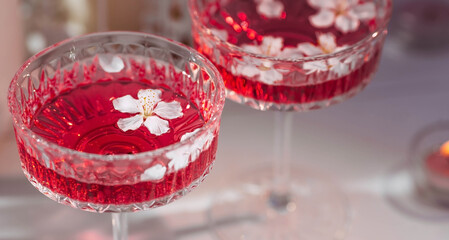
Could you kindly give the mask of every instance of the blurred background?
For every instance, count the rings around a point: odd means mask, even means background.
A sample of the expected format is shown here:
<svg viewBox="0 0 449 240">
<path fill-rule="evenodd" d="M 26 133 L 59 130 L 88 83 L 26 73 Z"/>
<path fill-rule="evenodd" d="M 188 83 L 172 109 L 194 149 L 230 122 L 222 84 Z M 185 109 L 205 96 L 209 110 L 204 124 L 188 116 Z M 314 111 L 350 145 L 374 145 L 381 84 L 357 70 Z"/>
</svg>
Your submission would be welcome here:
<svg viewBox="0 0 449 240">
<path fill-rule="evenodd" d="M 407 172 L 410 142 L 414 134 L 425 126 L 438 121 L 449 121 L 449 0 L 394 0 L 395 8 L 379 70 L 372 82 L 362 93 L 344 103 L 325 109 L 294 115 L 294 157 L 296 162 L 331 179 L 343 189 L 350 207 L 349 230 L 338 239 L 390 240 L 441 240 L 449 238 L 449 208 L 440 206 L 429 206 L 413 200 L 413 184 Z M 185 0 L 3 0 L 0 12 L 0 239 L 110 239 L 109 216 L 87 213 L 59 205 L 47 199 L 27 182 L 21 170 L 6 101 L 7 87 L 14 74 L 25 59 L 46 47 L 66 38 L 91 32 L 113 30 L 143 31 L 160 35 L 191 45 L 189 13 Z M 219 150 L 214 171 L 202 186 L 187 197 L 169 206 L 146 213 L 134 214 L 130 221 L 131 239 L 144 239 L 151 232 L 153 239 L 215 239 L 214 234 L 209 231 L 205 214 L 209 197 L 213 192 L 225 187 L 235 176 L 236 169 L 245 170 L 257 164 L 268 163 L 272 157 L 272 131 L 274 112 L 260 112 L 228 101 L 223 116 Z M 47 222 L 40 222 L 44 215 Z"/>
</svg>

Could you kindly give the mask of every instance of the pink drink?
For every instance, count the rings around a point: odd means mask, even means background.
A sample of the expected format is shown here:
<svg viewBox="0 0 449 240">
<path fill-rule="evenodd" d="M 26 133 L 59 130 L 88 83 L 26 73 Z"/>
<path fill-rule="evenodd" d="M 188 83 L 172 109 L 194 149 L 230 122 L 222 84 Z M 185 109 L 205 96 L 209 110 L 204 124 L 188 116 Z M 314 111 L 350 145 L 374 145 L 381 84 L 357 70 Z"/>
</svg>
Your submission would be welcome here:
<svg viewBox="0 0 449 240">
<path fill-rule="evenodd" d="M 369 51 L 361 50 L 354 52 L 353 64 L 348 71 L 342 74 L 333 74 L 328 71 L 309 73 L 304 69 L 301 62 L 296 63 L 271 60 L 273 64 L 283 75 L 282 81 L 268 83 L 259 80 L 258 76 L 250 77 L 240 74 L 235 74 L 231 70 L 235 65 L 235 59 L 240 59 L 245 55 L 240 56 L 236 51 L 225 51 L 218 58 L 216 48 L 224 47 L 219 42 L 218 47 L 212 44 L 200 34 L 194 32 L 194 42 L 198 51 L 204 54 L 215 63 L 222 75 L 227 89 L 241 97 L 279 104 L 304 104 L 314 108 L 321 106 L 319 102 L 326 104 L 340 101 L 339 96 L 349 97 L 361 90 L 369 81 L 376 69 L 378 64 L 382 43 L 375 44 Z M 357 30 L 344 33 L 333 26 L 322 28 L 315 28 L 308 19 L 320 10 L 311 6 L 307 0 L 273 0 L 283 4 L 285 7 L 279 17 L 267 17 L 257 11 L 257 5 L 264 1 L 260 0 L 241 1 L 233 0 L 209 3 L 200 14 L 202 20 L 207 23 L 207 28 L 227 33 L 217 37 L 239 47 L 249 44 L 259 45 L 265 37 L 283 38 L 284 48 L 293 48 L 302 43 L 311 43 L 318 46 L 317 34 L 331 34 L 335 36 L 337 46 L 350 46 L 371 35 L 377 28 L 379 24 L 377 17 L 367 21 L 361 21 Z M 302 57 L 310 57 L 308 54 Z M 227 55 L 232 52 L 232 56 Z M 266 0 L 265 2 L 274 2 Z M 348 62 L 348 66 L 352 64 Z"/>
<path fill-rule="evenodd" d="M 133 81 L 126 79 L 121 79 L 88 84 L 63 91 L 56 97 L 48 101 L 38 109 L 32 119 L 30 129 L 44 138 L 61 146 L 83 152 L 112 155 L 117 154 L 133 154 L 157 149 L 180 141 L 181 136 L 201 127 L 205 124 L 200 112 L 193 102 L 165 87 L 153 85 L 149 80 Z M 142 181 L 132 184 L 103 184 L 89 183 L 66 177 L 45 166 L 37 159 L 27 153 L 23 142 L 18 141 L 19 150 L 24 170 L 41 185 L 55 193 L 78 201 L 99 204 L 110 204 L 119 205 L 146 202 L 167 196 L 185 188 L 204 174 L 214 160 L 217 144 L 215 135 L 210 143 L 210 147 L 203 151 L 185 167 L 168 173 L 161 180 L 153 181 Z M 182 117 L 168 120 L 170 128 L 167 132 L 159 136 L 150 133 L 144 125 L 133 131 L 122 131 L 117 125 L 118 119 L 129 117 L 130 113 L 123 113 L 115 109 L 111 100 L 127 95 L 137 98 L 137 92 L 141 89 L 157 89 L 161 91 L 161 101 L 170 102 L 175 101 L 179 102 L 182 109 Z M 72 163 L 69 167 L 77 170 L 77 179 L 90 179 L 93 171 L 107 182 L 115 177 L 113 172 L 105 172 L 100 169 L 93 169 L 89 163 L 84 162 L 79 165 Z M 148 166 L 137 164 L 130 164 L 119 174 L 132 176 L 145 171 Z M 56 161 L 55 165 L 64 163 Z M 155 162 L 167 166 L 163 162 Z M 81 175 L 84 171 L 85 176 Z"/>
</svg>

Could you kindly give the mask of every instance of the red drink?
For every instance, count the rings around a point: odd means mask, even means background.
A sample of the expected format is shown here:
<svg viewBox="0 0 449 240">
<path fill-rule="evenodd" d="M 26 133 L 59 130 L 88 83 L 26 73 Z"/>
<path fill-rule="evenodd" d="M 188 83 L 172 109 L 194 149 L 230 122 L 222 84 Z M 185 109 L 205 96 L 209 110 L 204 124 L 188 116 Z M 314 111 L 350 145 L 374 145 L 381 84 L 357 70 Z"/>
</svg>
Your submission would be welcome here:
<svg viewBox="0 0 449 240">
<path fill-rule="evenodd" d="M 48 140 L 61 146 L 83 152 L 112 155 L 117 154 L 134 154 L 158 149 L 179 142 L 184 135 L 192 132 L 205 124 L 200 112 L 194 103 L 165 87 L 152 85 L 149 80 L 133 81 L 125 79 L 93 83 L 63 91 L 56 97 L 48 101 L 37 110 L 31 121 L 31 130 Z M 194 181 L 199 179 L 206 172 L 214 160 L 217 144 L 216 138 L 213 134 L 208 147 L 197 155 L 193 155 L 186 166 L 172 166 L 165 160 L 155 161 L 145 164 L 128 163 L 124 165 L 119 174 L 99 168 L 95 169 L 92 162 L 86 161 L 78 163 L 71 162 L 65 169 L 76 169 L 76 179 L 65 176 L 43 165 L 39 160 L 27 153 L 23 142 L 18 141 L 19 150 L 24 170 L 31 179 L 36 181 L 42 186 L 55 193 L 77 201 L 99 204 L 106 204 L 123 205 L 150 201 L 173 194 L 189 186 Z M 160 102 L 178 102 L 182 110 L 182 116 L 171 119 L 167 119 L 170 130 L 160 135 L 153 134 L 143 125 L 135 130 L 124 131 L 118 127 L 117 123 L 119 119 L 135 115 L 118 111 L 113 104 L 113 100 L 128 95 L 137 99 L 137 94 L 140 89 L 156 89 L 161 91 Z M 128 181 L 132 184 L 124 184 L 123 176 L 129 175 L 130 179 L 138 178 L 146 169 L 157 164 L 167 168 L 164 178 L 148 180 L 141 176 L 141 181 Z M 66 159 L 62 158 L 58 160 L 51 159 L 54 163 L 54 168 L 59 169 Z M 96 179 L 96 183 L 92 183 L 87 179 Z M 100 180 L 105 184 L 97 184 Z"/>
<path fill-rule="evenodd" d="M 335 66 L 331 60 L 320 60 L 321 69 L 310 71 L 302 59 L 296 62 L 291 59 L 299 59 L 337 52 L 354 44 L 368 37 L 378 29 L 379 21 L 376 16 L 374 3 L 369 8 L 373 17 L 368 20 L 357 19 L 357 27 L 349 30 L 340 27 L 336 20 L 324 27 L 313 25 L 312 20 L 322 9 L 309 3 L 315 1 L 299 0 L 266 0 L 244 1 L 230 0 L 232 1 L 214 1 L 208 4 L 200 14 L 200 18 L 216 37 L 243 49 L 238 50 L 234 49 L 226 50 L 227 46 L 216 39 L 195 31 L 198 27 L 194 25 L 194 42 L 197 50 L 204 54 L 215 63 L 222 75 L 231 100 L 235 94 L 241 98 L 252 99 L 263 102 L 285 105 L 302 105 L 304 109 L 317 108 L 337 102 L 353 95 L 362 89 L 370 80 L 378 65 L 382 41 L 374 42 L 372 46 L 366 46 L 353 52 L 349 57 L 337 57 L 332 60 L 342 64 L 341 71 L 333 71 Z M 248 68 L 239 72 L 235 71 L 242 62 L 249 64 L 260 64 L 259 71 L 276 70 L 277 80 L 273 73 L 268 77 L 263 78 L 262 74 L 245 74 Z M 283 45 L 278 52 L 270 51 L 271 44 L 266 50 L 256 52 L 250 50 L 255 47 L 264 46 L 264 38 L 281 39 Z M 309 54 L 303 51 L 287 54 L 283 50 L 295 51 L 299 45 L 308 43 L 322 49 L 321 53 Z M 329 52 L 326 45 L 320 45 L 319 35 L 327 34 L 333 37 L 335 46 Z M 351 7 L 346 8 L 338 6 L 333 14 L 342 15 L 346 12 L 351 11 Z M 252 56 L 252 61 L 247 61 L 248 52 L 278 58 L 274 59 Z M 354 9 L 370 1 L 360 1 Z M 267 81 L 270 77 L 274 81 Z"/>
</svg>

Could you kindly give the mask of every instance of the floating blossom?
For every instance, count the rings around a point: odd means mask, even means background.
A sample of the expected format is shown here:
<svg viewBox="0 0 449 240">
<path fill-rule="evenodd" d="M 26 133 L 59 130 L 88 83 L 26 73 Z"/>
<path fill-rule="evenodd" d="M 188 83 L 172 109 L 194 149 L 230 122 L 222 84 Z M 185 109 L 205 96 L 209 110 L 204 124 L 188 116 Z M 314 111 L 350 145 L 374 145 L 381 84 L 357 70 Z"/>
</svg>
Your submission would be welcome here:
<svg viewBox="0 0 449 240">
<path fill-rule="evenodd" d="M 142 181 L 155 181 L 159 180 L 163 178 L 166 172 L 167 168 L 164 166 L 160 164 L 157 164 L 145 170 L 141 177 L 140 177 Z"/>
<path fill-rule="evenodd" d="M 241 47 L 245 50 L 252 53 L 256 54 L 260 54 L 270 56 L 275 56 L 281 53 L 281 49 L 283 48 L 283 39 L 279 37 L 277 37 L 265 36 L 265 38 L 264 36 L 260 45 L 246 44 L 242 44 Z"/>
<path fill-rule="evenodd" d="M 209 148 L 214 136 L 211 131 L 207 131 L 206 133 L 202 135 L 197 137 L 194 141 L 192 145 L 186 145 L 165 154 L 167 158 L 171 159 L 167 166 L 175 171 L 179 170 L 186 167 L 190 161 L 194 161 L 200 156 L 201 152 Z M 189 133 L 184 134 L 181 138 L 181 142 L 185 140 L 195 134 L 199 131 L 199 128 Z"/>
<path fill-rule="evenodd" d="M 272 84 L 283 79 L 283 74 L 276 69 L 274 67 L 273 61 L 267 60 L 263 60 L 258 58 L 254 58 L 247 56 L 243 56 L 243 60 L 231 68 L 231 72 L 235 75 L 242 75 L 251 78 L 259 75 L 259 80 L 267 84 Z M 301 52 L 297 49 L 288 47 L 283 49 L 283 39 L 269 36 L 265 36 L 262 41 L 261 45 L 257 45 L 243 44 L 241 47 L 245 50 L 252 53 L 264 55 L 272 57 L 287 58 L 297 58 L 303 56 Z"/>
<path fill-rule="evenodd" d="M 103 69 L 105 72 L 112 73 L 116 73 L 121 71 L 124 69 L 125 65 L 123 61 L 120 57 L 116 56 L 106 55 L 100 55 L 99 58 L 99 64 Z"/>
<path fill-rule="evenodd" d="M 273 68 L 273 64 L 269 61 L 263 61 L 259 59 L 252 59 L 247 56 L 243 56 L 243 60 L 238 63 L 234 66 L 231 67 L 232 74 L 237 75 L 242 75 L 251 78 L 258 76 L 259 80 L 267 84 L 272 84 L 283 79 L 283 75 L 280 72 Z"/>
<path fill-rule="evenodd" d="M 318 28 L 325 28 L 330 27 L 334 25 L 339 30 L 344 33 L 352 32 L 357 30 L 359 26 L 361 21 L 373 19 L 376 15 L 376 10 L 374 2 L 368 2 L 360 4 L 358 0 L 308 0 L 309 5 L 317 9 L 318 9 L 318 13 L 309 17 L 309 21 L 310 21 L 312 25 Z"/>
<path fill-rule="evenodd" d="M 257 8 L 256 9 L 259 14 L 268 18 L 279 18 L 281 17 L 284 10 L 284 6 L 281 1 L 271 0 L 255 0 L 257 4 Z"/>
<path fill-rule="evenodd" d="M 166 157 L 171 160 L 168 164 L 169 169 L 174 169 L 172 170 L 177 171 L 181 169 L 186 167 L 188 165 L 190 156 L 191 154 L 190 147 L 188 146 L 183 146 L 174 150 L 166 153 Z"/>
<path fill-rule="evenodd" d="M 317 34 L 317 39 L 318 45 L 315 45 L 309 42 L 303 43 L 298 44 L 297 49 L 301 52 L 308 56 L 313 56 L 323 54 L 330 54 L 344 49 L 348 47 L 344 46 L 338 47 L 336 42 L 336 38 L 332 33 L 328 33 L 324 34 L 320 33 L 322 34 Z"/>
<path fill-rule="evenodd" d="M 325 34 L 318 34 L 318 45 L 316 46 L 309 42 L 305 43 L 298 44 L 297 48 L 307 56 L 312 56 L 324 54 L 331 54 L 338 51 L 342 50 L 346 48 L 346 46 L 337 47 L 336 39 L 334 35 L 330 33 Z M 322 60 L 305 62 L 303 65 L 303 69 L 307 70 L 307 75 L 316 72 L 321 72 L 330 70 L 338 75 L 336 76 L 341 76 L 349 72 L 349 67 L 346 61 L 342 62 L 337 58 L 331 58 L 326 61 Z"/>
<path fill-rule="evenodd" d="M 137 115 L 127 118 L 118 119 L 117 125 L 122 131 L 135 130 L 139 128 L 142 124 L 153 134 L 158 136 L 166 133 L 169 129 L 169 125 L 167 119 L 173 119 L 181 117 L 183 115 L 180 103 L 176 101 L 168 102 L 161 101 L 160 97 L 162 93 L 160 90 L 148 89 L 138 91 L 138 99 L 135 99 L 129 95 L 124 96 L 113 100 L 113 105 L 116 110 L 125 113 L 138 113 Z"/>
</svg>

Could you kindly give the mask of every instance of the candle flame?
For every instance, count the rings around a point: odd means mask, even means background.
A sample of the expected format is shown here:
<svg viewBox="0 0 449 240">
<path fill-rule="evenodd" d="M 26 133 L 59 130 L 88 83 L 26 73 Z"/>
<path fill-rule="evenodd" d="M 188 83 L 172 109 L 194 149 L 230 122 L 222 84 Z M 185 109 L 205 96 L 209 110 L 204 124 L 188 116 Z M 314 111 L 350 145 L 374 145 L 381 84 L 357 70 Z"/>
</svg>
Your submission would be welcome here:
<svg viewBox="0 0 449 240">
<path fill-rule="evenodd" d="M 440 150 L 440 154 L 445 157 L 449 157 L 449 141 L 447 141 L 441 145 Z"/>
</svg>

